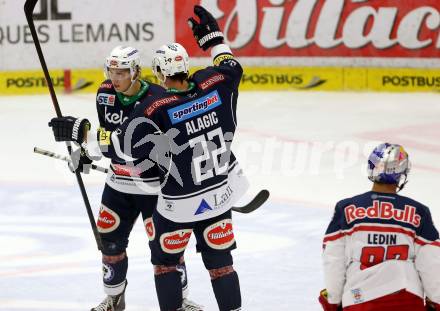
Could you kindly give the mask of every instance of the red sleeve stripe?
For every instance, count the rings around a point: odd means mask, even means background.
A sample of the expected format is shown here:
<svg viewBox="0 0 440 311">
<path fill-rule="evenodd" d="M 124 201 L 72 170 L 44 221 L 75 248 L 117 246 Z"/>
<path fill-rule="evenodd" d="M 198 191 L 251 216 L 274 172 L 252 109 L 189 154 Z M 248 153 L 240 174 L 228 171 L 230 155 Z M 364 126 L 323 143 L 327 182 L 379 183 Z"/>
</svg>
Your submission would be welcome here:
<svg viewBox="0 0 440 311">
<path fill-rule="evenodd" d="M 418 238 L 415 239 L 415 243 L 416 243 L 422 246 L 428 245 L 440 247 L 440 242 L 439 240 L 435 241 L 431 242 L 433 241 L 428 241 L 426 242 Z"/>
<path fill-rule="evenodd" d="M 416 237 L 416 238 L 421 241 L 421 242 L 425 244 L 440 243 L 440 239 L 434 240 L 429 240 L 419 236 Z"/>
<path fill-rule="evenodd" d="M 345 234 L 343 232 L 339 231 L 330 235 L 325 236 L 323 242 L 325 243 L 330 241 L 334 241 L 339 239 L 345 236 Z"/>
<path fill-rule="evenodd" d="M 416 238 L 415 240 L 415 244 L 416 243 L 423 246 L 429 244 L 421 240 Z"/>
</svg>

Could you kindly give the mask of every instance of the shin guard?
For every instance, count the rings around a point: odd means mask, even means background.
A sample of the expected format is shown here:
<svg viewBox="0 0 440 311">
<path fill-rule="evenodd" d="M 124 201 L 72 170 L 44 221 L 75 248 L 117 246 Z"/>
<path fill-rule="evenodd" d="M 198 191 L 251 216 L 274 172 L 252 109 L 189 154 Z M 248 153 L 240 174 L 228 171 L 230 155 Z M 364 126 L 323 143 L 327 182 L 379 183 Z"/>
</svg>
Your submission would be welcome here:
<svg viewBox="0 0 440 311">
<path fill-rule="evenodd" d="M 226 274 L 212 279 L 211 281 L 214 292 L 220 311 L 241 310 L 241 296 L 238 275 L 235 271 Z M 211 273 L 211 277 L 214 275 Z"/>
<path fill-rule="evenodd" d="M 108 295 L 113 296 L 121 294 L 124 291 L 128 266 L 128 259 L 125 255 L 122 260 L 115 262 L 110 262 L 103 260 L 103 272 L 104 292 Z"/>
<path fill-rule="evenodd" d="M 155 266 L 155 283 L 157 295 L 161 311 L 173 311 L 180 310 L 182 303 L 183 298 L 182 295 L 182 290 L 181 273 L 177 271 L 176 266 L 172 267 L 160 266 Z"/>
</svg>

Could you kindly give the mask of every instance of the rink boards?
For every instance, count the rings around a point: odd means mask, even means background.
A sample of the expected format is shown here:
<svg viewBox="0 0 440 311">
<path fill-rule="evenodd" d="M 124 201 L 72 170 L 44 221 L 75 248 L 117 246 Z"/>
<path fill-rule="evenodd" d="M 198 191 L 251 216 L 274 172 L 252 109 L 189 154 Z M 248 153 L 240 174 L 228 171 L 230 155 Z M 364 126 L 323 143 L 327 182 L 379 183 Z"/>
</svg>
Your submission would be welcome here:
<svg viewBox="0 0 440 311">
<path fill-rule="evenodd" d="M 363 67 L 359 68 L 349 67 L 293 67 L 283 66 L 279 67 L 269 66 L 267 67 L 245 67 L 244 73 L 240 87 L 242 91 L 289 91 L 302 90 L 331 91 L 374 91 L 397 92 L 436 92 L 440 90 L 440 69 L 392 68 L 373 68 Z M 102 69 L 67 69 L 65 70 L 52 70 L 51 75 L 53 83 L 57 92 L 69 93 L 74 92 L 91 93 L 95 92 L 104 78 Z M 16 71 L 0 72 L 0 95 L 20 95 L 43 94 L 47 93 L 47 86 L 42 70 L 33 70 L 31 71 Z M 146 68 L 143 73 L 143 78 L 157 83 L 156 79 Z M 198 69 L 194 67 L 193 72 Z"/>
<path fill-rule="evenodd" d="M 165 43 L 179 42 L 188 50 L 191 67 L 211 65 L 210 53 L 199 48 L 187 23 L 187 18 L 193 15 L 193 5 L 200 4 L 210 11 L 217 20 L 227 43 L 245 69 L 241 90 L 385 91 L 390 92 L 426 92 L 437 91 L 440 87 L 440 2 L 436 0 L 411 0 L 403 1 L 379 0 L 362 1 L 336 0 L 306 0 L 284 1 L 253 0 L 220 1 L 206 0 L 170 1 L 132 0 L 123 7 L 131 14 L 118 14 L 113 8 L 121 6 L 117 0 L 107 0 L 105 7 L 100 2 L 89 0 L 68 1 L 50 0 L 39 2 L 34 15 L 36 28 L 48 67 L 53 70 L 53 80 L 58 91 L 71 92 L 95 92 L 103 78 L 101 66 L 111 50 L 118 45 L 129 45 L 138 48 L 141 54 L 143 73 L 151 78 L 150 64 L 153 51 Z M 0 95 L 37 94 L 46 93 L 44 80 L 20 1 L 2 1 L 0 7 Z"/>
</svg>

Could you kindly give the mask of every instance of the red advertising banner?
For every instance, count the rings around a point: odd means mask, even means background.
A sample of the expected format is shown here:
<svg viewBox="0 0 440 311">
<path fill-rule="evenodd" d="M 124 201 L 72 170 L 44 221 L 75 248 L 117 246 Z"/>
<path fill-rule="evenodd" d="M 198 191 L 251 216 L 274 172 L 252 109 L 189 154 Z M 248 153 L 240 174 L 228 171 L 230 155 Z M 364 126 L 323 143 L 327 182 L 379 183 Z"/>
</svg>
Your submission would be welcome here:
<svg viewBox="0 0 440 311">
<path fill-rule="evenodd" d="M 185 1 L 175 0 L 176 40 L 186 46 L 190 56 L 208 56 L 197 47 L 187 24 L 187 18 L 193 15 L 193 4 L 200 4 L 209 10 L 217 19 L 231 47 L 237 56 L 274 57 L 312 56 L 325 57 L 390 57 L 413 58 L 438 58 L 440 50 L 440 0 L 281 0 L 189 0 Z"/>
</svg>

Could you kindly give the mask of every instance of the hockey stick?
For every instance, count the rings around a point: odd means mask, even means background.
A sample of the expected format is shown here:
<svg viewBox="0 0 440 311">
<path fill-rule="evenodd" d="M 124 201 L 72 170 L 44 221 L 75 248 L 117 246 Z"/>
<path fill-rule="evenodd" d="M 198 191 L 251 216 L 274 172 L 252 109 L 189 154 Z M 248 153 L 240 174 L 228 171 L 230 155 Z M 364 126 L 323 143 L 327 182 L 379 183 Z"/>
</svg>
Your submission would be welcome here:
<svg viewBox="0 0 440 311">
<path fill-rule="evenodd" d="M 264 204 L 268 199 L 270 194 L 268 190 L 261 190 L 252 200 L 252 201 L 245 205 L 240 207 L 232 207 L 233 211 L 246 214 L 254 211 Z M 69 162 L 72 162 L 68 157 L 57 154 L 53 152 L 49 151 L 36 147 L 34 147 L 34 153 L 36 153 L 53 158 L 58 159 Z M 92 164 L 91 168 L 100 172 L 108 173 L 108 169 Z"/>
<path fill-rule="evenodd" d="M 38 56 L 47 84 L 51 97 L 54 108 L 57 116 L 61 118 L 62 114 L 58 102 L 54 88 L 46 63 L 41 47 L 39 39 L 36 30 L 33 18 L 33 12 L 35 7 L 38 0 L 26 0 L 24 6 L 24 10 L 25 14 L 28 24 L 35 46 Z M 75 173 L 88 216 L 98 248 L 98 250 L 102 250 L 102 242 L 99 234 L 97 228 L 96 224 L 90 204 L 80 172 L 76 169 Z M 67 147 L 69 155 L 73 154 L 72 153 L 72 148 L 70 142 L 66 142 Z"/>
<path fill-rule="evenodd" d="M 252 200 L 252 201 L 245 205 L 240 207 L 232 207 L 232 210 L 236 212 L 245 213 L 250 213 L 254 211 L 264 204 L 267 200 L 269 198 L 270 194 L 268 190 L 261 190 Z"/>
<path fill-rule="evenodd" d="M 69 157 L 60 155 L 53 152 L 49 151 L 36 147 L 35 146 L 33 152 L 39 154 L 53 158 L 58 159 L 65 161 L 69 163 L 72 163 L 71 159 Z M 91 169 L 96 170 L 103 173 L 108 173 L 108 169 L 92 164 L 91 165 Z"/>
</svg>

